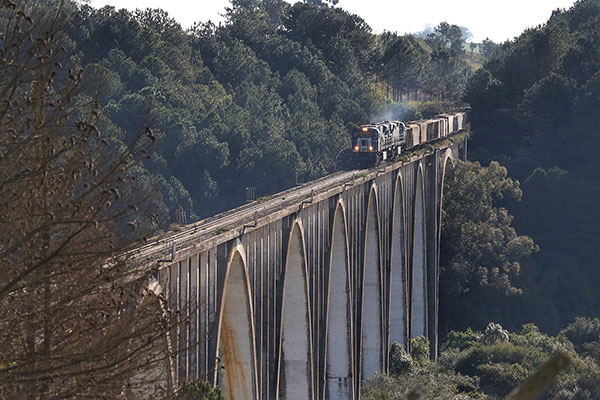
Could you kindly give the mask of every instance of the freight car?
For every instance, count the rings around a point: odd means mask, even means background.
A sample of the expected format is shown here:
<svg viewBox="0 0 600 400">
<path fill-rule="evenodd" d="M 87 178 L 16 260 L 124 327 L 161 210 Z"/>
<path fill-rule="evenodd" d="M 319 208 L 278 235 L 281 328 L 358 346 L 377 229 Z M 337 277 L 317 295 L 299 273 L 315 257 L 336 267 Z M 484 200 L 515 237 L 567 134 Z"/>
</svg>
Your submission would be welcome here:
<svg viewBox="0 0 600 400">
<path fill-rule="evenodd" d="M 361 164 L 376 164 L 383 160 L 390 160 L 405 152 L 423 144 L 451 135 L 465 129 L 467 122 L 468 115 L 467 111 L 461 111 L 450 113 L 442 114 L 426 120 L 404 122 L 398 121 L 386 121 L 361 126 L 354 134 L 352 140 L 352 149 L 356 160 Z"/>
</svg>

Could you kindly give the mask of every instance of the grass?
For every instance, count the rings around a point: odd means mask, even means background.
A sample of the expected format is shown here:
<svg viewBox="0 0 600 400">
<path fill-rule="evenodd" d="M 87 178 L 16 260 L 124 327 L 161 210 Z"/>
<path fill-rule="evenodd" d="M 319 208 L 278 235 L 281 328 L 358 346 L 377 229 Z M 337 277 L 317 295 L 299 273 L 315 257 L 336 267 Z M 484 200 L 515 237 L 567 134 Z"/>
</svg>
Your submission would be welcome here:
<svg viewBox="0 0 600 400">
<path fill-rule="evenodd" d="M 448 140 L 449 140 L 453 143 L 459 143 L 463 141 L 467 138 L 470 137 L 471 133 L 470 131 L 465 131 L 458 134 L 452 136 L 447 139 Z"/>
<path fill-rule="evenodd" d="M 169 231 L 180 232 L 182 229 L 181 225 L 177 223 L 173 223 L 169 225 L 168 229 Z"/>
<path fill-rule="evenodd" d="M 222 227 L 221 227 L 214 231 L 213 236 L 216 236 L 229 231 L 231 230 L 231 227 L 226 226 Z"/>
<path fill-rule="evenodd" d="M 258 198 L 256 201 L 260 203 L 267 201 L 273 198 L 272 194 L 267 196 L 263 196 Z"/>
</svg>

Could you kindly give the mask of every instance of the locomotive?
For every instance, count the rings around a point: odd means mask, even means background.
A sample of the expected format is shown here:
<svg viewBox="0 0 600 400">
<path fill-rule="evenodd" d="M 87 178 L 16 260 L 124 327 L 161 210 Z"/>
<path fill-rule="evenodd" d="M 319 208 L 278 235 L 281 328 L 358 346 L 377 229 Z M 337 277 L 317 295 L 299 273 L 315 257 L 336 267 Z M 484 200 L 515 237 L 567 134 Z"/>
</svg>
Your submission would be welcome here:
<svg viewBox="0 0 600 400">
<path fill-rule="evenodd" d="M 467 125 L 468 114 L 466 110 L 452 113 L 441 114 L 429 119 L 405 122 L 399 121 L 385 121 L 373 124 L 364 125 L 354 132 L 352 140 L 352 149 L 356 160 L 361 164 L 366 163 L 377 164 L 381 161 L 394 159 L 404 151 L 408 151 L 425 143 L 445 137 L 463 130 Z"/>
</svg>

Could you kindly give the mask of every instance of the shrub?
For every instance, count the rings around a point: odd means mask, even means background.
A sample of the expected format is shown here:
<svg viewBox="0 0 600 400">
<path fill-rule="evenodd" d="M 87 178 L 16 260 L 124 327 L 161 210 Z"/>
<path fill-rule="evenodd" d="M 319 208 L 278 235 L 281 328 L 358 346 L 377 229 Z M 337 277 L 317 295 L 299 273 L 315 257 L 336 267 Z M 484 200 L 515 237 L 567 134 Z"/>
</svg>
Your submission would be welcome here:
<svg viewBox="0 0 600 400">
<path fill-rule="evenodd" d="M 423 336 L 411 339 L 411 345 L 410 349 L 413 362 L 418 366 L 422 366 L 429 362 L 430 348 L 429 338 Z"/>
<path fill-rule="evenodd" d="M 597 342 L 600 340 L 600 319 L 596 318 L 576 317 L 575 321 L 567 326 L 568 327 L 560 332 L 563 334 L 574 344 L 577 351 L 583 350 L 586 343 Z"/>
<path fill-rule="evenodd" d="M 463 350 L 469 348 L 478 343 L 480 338 L 481 334 L 472 330 L 471 328 L 467 328 L 467 330 L 463 332 L 457 331 L 450 331 L 447 335 L 446 341 L 442 348 L 442 352 L 450 349 Z"/>
<path fill-rule="evenodd" d="M 226 400 L 221 393 L 221 389 L 217 387 L 213 388 L 208 382 L 202 381 L 194 381 L 186 384 L 179 389 L 174 400 Z"/>
<path fill-rule="evenodd" d="M 389 369 L 391 375 L 397 377 L 411 373 L 414 369 L 413 361 L 410 355 L 408 354 L 403 346 L 397 342 L 393 342 L 391 346 L 389 360 Z"/>
</svg>

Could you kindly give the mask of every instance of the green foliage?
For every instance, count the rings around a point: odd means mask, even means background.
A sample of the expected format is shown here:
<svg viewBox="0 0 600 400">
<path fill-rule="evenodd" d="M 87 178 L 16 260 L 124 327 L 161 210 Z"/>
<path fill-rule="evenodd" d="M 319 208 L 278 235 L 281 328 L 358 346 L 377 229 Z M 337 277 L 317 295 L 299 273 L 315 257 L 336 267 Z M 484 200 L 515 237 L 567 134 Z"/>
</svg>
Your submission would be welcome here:
<svg viewBox="0 0 600 400">
<path fill-rule="evenodd" d="M 450 331 L 447 335 L 446 340 L 441 350 L 447 350 L 452 349 L 459 350 L 463 350 L 470 347 L 479 342 L 481 334 L 477 332 L 474 332 L 470 327 L 463 331 Z"/>
<path fill-rule="evenodd" d="M 487 38 L 482 41 L 481 47 L 482 45 L 482 52 L 484 56 L 486 59 L 491 57 L 498 46 L 497 44 L 496 44 L 488 38 Z"/>
<path fill-rule="evenodd" d="M 312 179 L 334 171 L 339 163 L 344 163 L 339 154 L 349 147 L 349 130 L 375 113 L 376 99 L 365 78 L 375 37 L 362 19 L 336 8 L 301 3 L 291 6 L 284 2 L 259 2 L 235 1 L 227 12 L 225 25 L 200 24 L 187 33 L 161 9 L 130 12 L 106 7 L 100 10 L 84 5 L 77 5 L 71 37 L 84 58 L 91 60 L 100 75 L 92 86 L 100 92 L 107 125 L 111 126 L 120 140 L 126 143 L 146 121 L 150 124 L 156 142 L 153 153 L 144 166 L 153 177 L 164 214 L 171 215 L 182 206 L 191 221 L 243 203 L 241 187 L 255 186 L 259 193 L 269 194 L 294 185 L 296 174 Z"/>
<path fill-rule="evenodd" d="M 408 355 L 400 344 L 393 342 L 390 355 L 390 375 L 378 373 L 370 377 L 361 384 L 361 399 L 392 399 L 411 398 L 442 399 L 469 399 L 486 398 L 478 392 L 478 379 L 469 377 L 456 373 L 446 360 L 439 362 L 429 362 L 429 342 L 427 338 L 421 337 L 411 340 L 411 355 Z"/>
<path fill-rule="evenodd" d="M 538 249 L 530 237 L 518 235 L 512 225 L 512 217 L 505 208 L 498 206 L 510 200 L 519 200 L 522 193 L 518 182 L 507 177 L 507 170 L 498 163 L 493 161 L 488 167 L 481 167 L 478 163 L 466 162 L 456 162 L 447 166 L 444 188 L 444 202 L 442 214 L 442 234 L 440 292 L 444 300 L 440 305 L 440 318 L 442 331 L 446 332 L 452 329 L 464 329 L 469 326 L 483 327 L 488 318 L 505 318 L 506 302 L 507 297 L 518 295 L 522 292 L 515 284 L 521 269 L 521 262 Z"/>
<path fill-rule="evenodd" d="M 291 5 L 283 1 L 235 0 L 226 11 L 226 22 L 218 27 L 210 23 L 197 25 L 187 32 L 163 10 L 149 9 L 132 12 L 107 7 L 95 9 L 84 3 L 68 3 L 72 9 L 70 39 L 81 60 L 89 60 L 91 73 L 86 81 L 90 94 L 99 96 L 104 126 L 114 133 L 115 142 L 127 144 L 137 135 L 141 126 L 150 125 L 154 145 L 140 170 L 155 196 L 154 204 L 171 222 L 178 208 L 184 209 L 190 221 L 239 205 L 244 201 L 242 187 L 255 186 L 259 194 L 267 195 L 295 185 L 296 176 L 313 179 L 332 172 L 341 166 L 350 164 L 349 133 L 356 125 L 369 121 L 386 106 L 369 82 L 376 73 L 394 85 L 434 92 L 456 99 L 465 83 L 456 79 L 456 57 L 438 57 L 424 41 L 410 36 L 374 35 L 363 19 L 319 1 L 301 2 Z M 428 104 L 406 114 L 419 117 L 437 113 L 439 105 Z M 431 76 L 436 76 L 436 86 L 430 86 Z M 460 88 L 451 88 L 457 81 Z"/>
<path fill-rule="evenodd" d="M 412 339 L 411 338 L 410 347 L 411 356 L 416 365 L 421 367 L 425 365 L 429 362 L 430 350 L 430 344 L 429 339 L 425 336 L 420 336 Z"/>
<path fill-rule="evenodd" d="M 444 111 L 444 105 L 439 102 L 435 102 L 429 101 L 431 102 L 424 102 L 419 104 L 418 108 L 422 118 L 426 119 L 440 114 Z"/>
<path fill-rule="evenodd" d="M 532 320 L 544 330 L 556 331 L 579 314 L 596 316 L 600 305 L 597 289 L 600 284 L 596 251 L 600 244 L 595 225 L 600 215 L 596 204 L 591 200 L 600 194 L 599 173 L 596 167 L 600 141 L 598 134 L 600 97 L 600 2 L 596 0 L 580 0 L 567 10 L 554 12 L 546 24 L 526 31 L 516 39 L 498 46 L 483 68 L 474 75 L 467 87 L 465 98 L 472 106 L 472 124 L 475 134 L 469 149 L 471 157 L 482 161 L 501 160 L 513 176 L 523 181 L 523 201 L 519 204 L 509 204 L 517 228 L 534 239 L 542 250 L 532 257 L 531 268 L 519 277 L 523 293 L 519 315 L 526 320 Z"/>
<path fill-rule="evenodd" d="M 174 399 L 175 400 L 225 400 L 225 397 L 221 394 L 221 390 L 217 387 L 213 388 L 208 382 L 202 381 L 195 381 L 187 383 L 178 390 Z"/>
<path fill-rule="evenodd" d="M 480 377 L 481 388 L 484 392 L 502 396 L 506 394 L 521 382 L 544 361 L 547 355 L 537 349 L 526 346 L 518 346 L 511 343 L 499 343 L 491 345 L 477 345 L 471 348 L 461 355 L 456 365 L 457 372 L 467 375 Z"/>
<path fill-rule="evenodd" d="M 419 364 L 415 358 L 421 356 L 415 354 L 413 341 L 412 368 L 400 368 L 399 372 L 397 360 L 402 360 L 401 366 L 408 366 L 401 345 L 393 344 L 390 360 L 390 376 L 383 374 L 377 374 L 364 381 L 361 390 L 361 398 L 370 399 L 404 399 L 409 392 L 420 393 L 424 398 L 459 399 L 495 399 L 502 398 L 538 371 L 555 354 L 560 354 L 563 359 L 571 360 L 566 370 L 563 366 L 556 371 L 561 373 L 542 398 L 547 400 L 572 399 L 592 399 L 600 397 L 600 368 L 597 360 L 585 356 L 585 349 L 582 354 L 574 352 L 572 344 L 561 334 L 555 337 L 540 333 L 534 324 L 525 324 L 520 333 L 507 332 L 498 324 L 490 323 L 486 330 L 488 336 L 493 332 L 503 332 L 504 339 L 500 341 L 491 341 L 485 338 L 487 334 L 470 330 L 450 332 L 437 360 Z M 585 336 L 596 329 L 597 321 L 586 319 L 579 319 L 565 330 L 571 333 L 579 331 Z M 538 386 L 546 382 L 532 382 Z"/>
<path fill-rule="evenodd" d="M 410 354 L 408 354 L 404 348 L 404 346 L 397 342 L 393 342 L 390 349 L 389 362 L 389 367 L 391 376 L 397 377 L 411 373 L 414 369 L 414 365 L 413 360 Z"/>
<path fill-rule="evenodd" d="M 379 36 L 371 56 L 369 72 L 376 75 L 376 82 L 383 81 L 382 90 L 385 90 L 385 96 L 399 102 L 406 96 L 406 100 L 416 100 L 428 97 L 440 100 L 457 100 L 462 97 L 467 81 L 471 74 L 471 69 L 469 65 L 461 55 L 463 39 L 461 28 L 442 22 L 435 31 L 424 39 L 409 35 L 400 36 L 395 33 L 385 32 Z"/>
<path fill-rule="evenodd" d="M 480 378 L 480 390 L 486 394 L 494 396 L 503 396 L 530 376 L 534 374 L 540 366 L 554 354 L 558 352 L 569 355 L 572 363 L 558 378 L 557 382 L 552 386 L 544 398 L 549 399 L 578 398 L 596 398 L 600 393 L 600 385 L 595 381 L 600 371 L 598 364 L 590 359 L 574 353 L 572 345 L 561 335 L 553 337 L 540 333 L 534 325 L 528 324 L 523 326 L 521 334 L 509 333 L 510 342 L 487 344 L 483 341 L 475 343 L 454 355 L 455 362 L 454 369 L 459 373 Z"/>
<path fill-rule="evenodd" d="M 567 337 L 575 346 L 576 350 L 584 354 L 588 354 L 592 356 L 598 361 L 600 361 L 600 319 L 594 318 L 576 317 L 575 321 L 568 325 L 569 326 L 560 332 Z"/>
<path fill-rule="evenodd" d="M 372 400 L 392 400 L 408 398 L 425 399 L 457 400 L 476 399 L 485 399 L 477 391 L 477 380 L 457 374 L 452 370 L 447 370 L 439 367 L 432 363 L 428 368 L 418 370 L 411 374 L 396 378 L 380 373 L 374 374 L 361 384 L 361 399 Z"/>
<path fill-rule="evenodd" d="M 428 35 L 427 38 L 428 42 L 440 47 L 447 47 L 456 52 L 462 52 L 463 42 L 464 44 L 463 33 L 460 27 L 456 25 L 451 25 L 446 22 L 442 22 L 434 28 L 434 32 Z"/>
<path fill-rule="evenodd" d="M 402 360 L 406 358 L 400 345 L 392 346 L 392 353 L 394 357 L 390 359 L 390 376 L 383 374 L 377 374 L 364 381 L 361 390 L 361 398 L 372 399 L 394 399 L 407 398 L 407 393 L 419 393 L 423 398 L 462 399 L 495 399 L 503 397 L 530 377 L 537 373 L 542 366 L 546 370 L 550 368 L 560 374 L 541 398 L 555 400 L 569 398 L 591 399 L 600 396 L 600 385 L 597 380 L 600 369 L 597 363 L 590 358 L 584 358 L 573 351 L 563 335 L 553 337 L 543 334 L 532 324 L 524 325 L 520 334 L 505 332 L 499 324 L 490 323 L 486 330 L 488 336 L 491 331 L 504 333 L 506 341 L 488 341 L 485 334 L 470 330 L 450 333 L 440 355 L 437 360 L 420 365 L 414 360 L 413 368 L 397 373 L 395 368 L 398 355 L 402 354 Z M 549 371 L 543 371 L 537 377 L 530 381 L 533 386 L 543 388 L 548 382 L 544 379 Z M 564 365 L 548 365 L 548 360 L 558 359 L 570 361 L 570 365 L 565 369 Z"/>
</svg>

